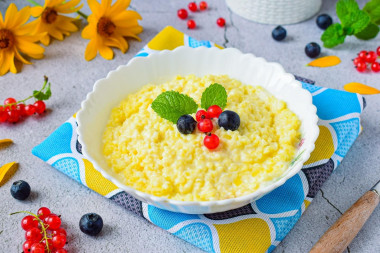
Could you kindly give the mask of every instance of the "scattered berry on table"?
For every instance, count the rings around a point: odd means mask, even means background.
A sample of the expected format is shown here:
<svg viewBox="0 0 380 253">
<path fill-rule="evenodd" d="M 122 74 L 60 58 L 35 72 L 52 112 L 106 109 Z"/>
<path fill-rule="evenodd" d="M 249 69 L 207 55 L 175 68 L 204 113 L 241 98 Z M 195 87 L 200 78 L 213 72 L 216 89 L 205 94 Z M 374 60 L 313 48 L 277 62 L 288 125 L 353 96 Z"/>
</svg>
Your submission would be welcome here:
<svg viewBox="0 0 380 253">
<path fill-rule="evenodd" d="M 226 130 L 230 130 L 234 131 L 238 129 L 240 125 L 240 119 L 239 115 L 235 112 L 229 110 L 225 110 L 225 111 L 221 113 L 218 119 L 218 125 Z"/>
<path fill-rule="evenodd" d="M 191 115 L 182 115 L 177 121 L 177 128 L 180 133 L 185 134 L 190 134 L 194 132 L 195 128 L 197 123 Z"/>
<path fill-rule="evenodd" d="M 371 64 L 371 68 L 373 72 L 380 72 L 380 64 L 377 62 L 375 62 Z"/>
<path fill-rule="evenodd" d="M 51 212 L 49 208 L 45 207 L 41 207 L 37 212 L 38 217 L 42 220 L 44 220 L 47 216 L 51 214 Z"/>
<path fill-rule="evenodd" d="M 281 26 L 277 26 L 277 27 L 273 29 L 272 34 L 273 39 L 277 41 L 281 41 L 286 38 L 287 33 L 285 29 Z"/>
<path fill-rule="evenodd" d="M 200 121 L 199 121 L 197 126 L 199 131 L 207 133 L 205 132 L 211 132 L 213 129 L 213 123 L 211 119 L 205 119 Z"/>
<path fill-rule="evenodd" d="M 88 235 L 94 236 L 98 234 L 99 234 L 103 227 L 103 221 L 100 215 L 99 215 L 95 213 L 89 213 L 82 216 L 79 223 L 80 230 L 84 233 Z"/>
<path fill-rule="evenodd" d="M 332 18 L 327 14 L 322 14 L 317 17 L 316 22 L 318 27 L 324 30 L 328 28 L 332 23 Z"/>
<path fill-rule="evenodd" d="M 9 112 L 5 111 L 5 108 L 1 106 L 0 107 L 0 123 L 2 123 L 7 121 L 9 116 L 8 117 L 8 113 Z"/>
<path fill-rule="evenodd" d="M 195 29 L 196 27 L 196 22 L 193 20 L 189 20 L 188 19 L 187 24 L 188 29 Z"/>
<path fill-rule="evenodd" d="M 366 60 L 366 57 L 368 52 L 364 50 L 363 50 L 359 52 L 358 57 L 364 61 Z"/>
<path fill-rule="evenodd" d="M 22 180 L 17 180 L 19 181 L 16 181 L 12 184 L 11 189 L 10 191 L 12 196 L 16 199 L 21 200 L 25 200 L 30 195 L 31 189 L 30 185 L 26 182 Z"/>
<path fill-rule="evenodd" d="M 186 9 L 179 9 L 177 12 L 178 17 L 181 19 L 186 19 L 188 17 L 188 13 Z"/>
<path fill-rule="evenodd" d="M 365 62 L 371 63 L 375 62 L 377 58 L 377 54 L 373 51 L 369 51 L 366 56 L 365 60 L 367 61 Z"/>
<path fill-rule="evenodd" d="M 221 108 L 217 105 L 214 105 L 210 106 L 207 110 L 207 112 L 210 118 L 218 118 L 221 113 L 223 112 Z"/>
<path fill-rule="evenodd" d="M 188 5 L 189 10 L 193 12 L 196 12 L 197 10 L 197 6 L 196 2 L 190 2 Z"/>
<path fill-rule="evenodd" d="M 21 226 L 25 231 L 29 230 L 29 229 L 34 227 L 38 228 L 38 224 L 39 226 L 38 220 L 34 217 L 30 215 L 26 216 L 21 220 Z"/>
<path fill-rule="evenodd" d="M 225 19 L 220 17 L 221 18 L 218 18 L 216 22 L 219 27 L 224 27 L 225 25 Z"/>
<path fill-rule="evenodd" d="M 14 104 L 17 103 L 16 99 L 12 98 L 8 98 L 4 100 L 4 105 Z"/>
<path fill-rule="evenodd" d="M 44 219 L 44 223 L 48 226 L 49 229 L 53 230 L 58 229 L 61 225 L 61 221 L 60 217 L 55 214 L 50 214 Z"/>
<path fill-rule="evenodd" d="M 380 58 L 380 46 L 379 46 L 376 51 L 377 54 Z"/>
<path fill-rule="evenodd" d="M 307 56 L 311 58 L 315 58 L 320 54 L 321 50 L 320 46 L 318 46 L 320 45 L 314 42 L 310 42 L 312 43 L 308 43 L 305 48 L 305 52 Z"/>
<path fill-rule="evenodd" d="M 359 62 L 364 62 L 361 58 L 357 57 L 353 60 L 353 64 L 356 66 Z"/>
<path fill-rule="evenodd" d="M 199 9 L 202 11 L 207 9 L 208 7 L 208 5 L 206 1 L 201 1 L 199 4 Z"/>
<path fill-rule="evenodd" d="M 357 71 L 362 72 L 364 72 L 367 68 L 367 66 L 365 62 L 363 61 L 364 62 L 359 62 L 356 66 Z"/>
<path fill-rule="evenodd" d="M 197 110 L 196 117 L 196 121 L 198 121 L 198 122 L 204 119 L 209 118 L 209 117 L 208 113 L 204 110 L 199 110 L 198 112 Z"/>
<path fill-rule="evenodd" d="M 219 145 L 219 138 L 218 136 L 214 134 L 209 133 L 205 136 L 204 141 L 204 145 L 209 149 L 216 149 Z"/>
<path fill-rule="evenodd" d="M 36 113 L 41 114 L 45 111 L 46 107 L 45 103 L 41 100 L 37 101 L 32 105 L 36 108 L 35 109 Z"/>
<path fill-rule="evenodd" d="M 42 233 L 41 229 L 36 227 L 33 227 L 31 228 L 25 232 L 25 239 L 28 240 L 35 242 L 37 242 L 41 241 L 42 237 Z"/>
<path fill-rule="evenodd" d="M 45 246 L 41 243 L 36 243 L 38 242 L 34 243 L 31 247 L 30 253 L 44 253 L 45 251 Z"/>
</svg>

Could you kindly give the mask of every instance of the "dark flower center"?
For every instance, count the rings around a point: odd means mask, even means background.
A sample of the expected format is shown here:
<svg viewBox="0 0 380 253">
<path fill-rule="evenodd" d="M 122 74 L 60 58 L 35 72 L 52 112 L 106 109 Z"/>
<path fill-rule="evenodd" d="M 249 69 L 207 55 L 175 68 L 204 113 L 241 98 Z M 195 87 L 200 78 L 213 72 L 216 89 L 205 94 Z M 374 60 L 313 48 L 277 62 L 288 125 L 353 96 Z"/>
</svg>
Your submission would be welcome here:
<svg viewBox="0 0 380 253">
<path fill-rule="evenodd" d="M 105 17 L 101 17 L 103 18 L 100 18 L 97 24 L 97 30 L 98 34 L 99 34 L 104 37 L 110 37 L 114 32 L 116 27 L 113 22 L 109 19 Z"/>
<path fill-rule="evenodd" d="M 46 8 L 42 14 L 42 21 L 48 24 L 52 24 L 53 23 L 56 21 L 58 15 L 56 11 L 52 8 L 48 7 L 49 8 Z"/>
<path fill-rule="evenodd" d="M 2 49 L 11 48 L 14 44 L 14 37 L 11 31 L 10 31 L 6 29 L 0 29 L 0 49 Z"/>
</svg>

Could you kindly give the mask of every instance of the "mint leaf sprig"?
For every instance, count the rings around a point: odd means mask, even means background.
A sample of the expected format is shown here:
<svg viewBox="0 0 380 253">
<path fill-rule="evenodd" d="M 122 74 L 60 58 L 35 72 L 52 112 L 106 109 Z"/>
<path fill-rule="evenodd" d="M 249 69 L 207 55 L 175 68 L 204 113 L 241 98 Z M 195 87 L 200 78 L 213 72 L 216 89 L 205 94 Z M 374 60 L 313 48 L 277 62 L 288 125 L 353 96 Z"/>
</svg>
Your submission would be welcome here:
<svg viewBox="0 0 380 253">
<path fill-rule="evenodd" d="M 358 38 L 364 40 L 368 40 L 376 37 L 379 32 L 380 18 L 380 0 L 370 0 L 361 11 L 359 7 L 355 0 L 339 0 L 336 5 L 336 9 L 337 15 L 341 22 L 342 23 L 336 23 L 328 27 L 322 35 L 321 38 L 326 48 L 332 48 L 340 44 L 343 44 L 346 37 L 353 35 Z"/>
<path fill-rule="evenodd" d="M 151 104 L 151 108 L 161 117 L 168 120 L 173 123 L 176 124 L 179 118 L 183 115 L 191 114 L 196 113 L 199 106 L 197 104 L 192 98 L 185 94 L 182 94 L 176 91 L 165 91 L 158 96 Z M 207 110 L 211 105 L 217 105 L 224 109 L 227 103 L 227 93 L 224 87 L 220 84 L 214 83 L 209 86 L 202 94 L 201 101 L 201 107 Z"/>
</svg>

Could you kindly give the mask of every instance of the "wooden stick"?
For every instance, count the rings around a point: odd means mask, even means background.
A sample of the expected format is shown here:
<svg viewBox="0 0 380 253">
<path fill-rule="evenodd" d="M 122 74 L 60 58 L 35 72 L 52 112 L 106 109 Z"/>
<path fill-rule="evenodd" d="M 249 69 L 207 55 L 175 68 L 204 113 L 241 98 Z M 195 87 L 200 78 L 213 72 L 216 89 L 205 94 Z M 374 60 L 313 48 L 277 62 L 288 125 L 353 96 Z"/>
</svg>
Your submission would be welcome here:
<svg viewBox="0 0 380 253">
<path fill-rule="evenodd" d="M 360 230 L 366 221 L 379 203 L 380 198 L 378 193 L 373 190 L 367 192 L 360 198 L 337 220 L 318 241 L 311 250 L 310 253 L 340 253 L 344 251 L 354 238 Z"/>
</svg>

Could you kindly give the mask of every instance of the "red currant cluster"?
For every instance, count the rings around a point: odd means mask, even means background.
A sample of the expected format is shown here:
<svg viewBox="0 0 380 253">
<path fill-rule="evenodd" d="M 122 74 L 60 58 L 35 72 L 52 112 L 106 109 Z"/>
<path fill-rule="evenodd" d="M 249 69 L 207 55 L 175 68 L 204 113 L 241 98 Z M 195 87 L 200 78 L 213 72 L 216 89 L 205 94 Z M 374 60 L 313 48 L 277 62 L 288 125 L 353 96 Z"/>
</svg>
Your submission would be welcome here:
<svg viewBox="0 0 380 253">
<path fill-rule="evenodd" d="M 378 47 L 376 52 L 372 51 L 368 52 L 364 50 L 359 53 L 357 57 L 353 60 L 353 62 L 357 71 L 362 72 L 366 71 L 369 66 L 373 72 L 380 72 L 380 63 L 376 61 L 379 56 L 380 58 L 380 47 Z"/>
<path fill-rule="evenodd" d="M 177 16 L 181 19 L 185 20 L 188 16 L 188 13 L 186 9 L 179 9 L 177 12 Z M 197 2 L 190 2 L 188 5 L 188 9 L 192 12 L 196 12 L 198 11 L 198 7 L 196 3 Z M 196 22 L 192 19 L 191 19 L 187 21 L 187 25 L 188 29 L 195 29 L 196 27 Z M 202 0 L 199 4 L 199 10 L 202 11 L 206 10 L 208 7 L 208 6 L 207 2 L 203 1 Z M 222 17 L 218 18 L 216 22 L 218 26 L 223 27 L 225 26 L 225 21 Z"/>
<path fill-rule="evenodd" d="M 211 134 L 212 129 L 213 131 L 214 125 L 212 119 L 213 118 L 218 118 L 221 113 L 222 113 L 222 109 L 218 106 L 216 105 L 212 105 L 206 110 L 208 111 L 202 110 L 200 110 L 196 113 L 197 127 L 199 131 L 206 133 L 206 135 L 204 139 L 204 145 L 209 149 L 214 149 L 218 147 L 220 142 L 218 136 L 214 134 Z"/>
<path fill-rule="evenodd" d="M 15 123 L 19 121 L 24 117 L 30 116 L 36 113 L 41 114 L 45 111 L 46 107 L 45 103 L 41 100 L 36 101 L 34 104 L 30 104 L 26 105 L 22 102 L 15 101 L 17 100 L 13 98 L 8 98 L 4 100 L 4 105 L 0 107 L 0 123 L 8 122 L 13 123 Z"/>
<path fill-rule="evenodd" d="M 25 240 L 26 240 L 23 244 L 23 253 L 43 253 L 47 252 L 58 253 L 68 253 L 63 247 L 65 246 L 67 240 L 66 236 L 67 236 L 66 230 L 61 227 L 61 221 L 60 216 L 54 214 L 46 207 L 42 207 L 38 210 L 37 215 L 26 211 L 18 212 L 16 213 L 26 213 L 30 215 L 24 217 L 21 222 L 21 226 L 25 231 Z"/>
</svg>

